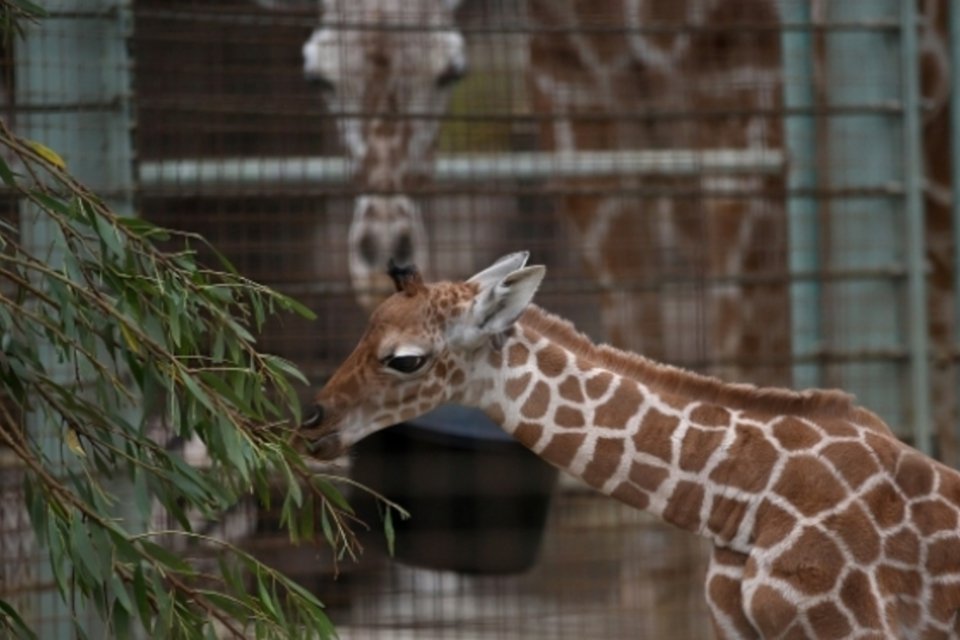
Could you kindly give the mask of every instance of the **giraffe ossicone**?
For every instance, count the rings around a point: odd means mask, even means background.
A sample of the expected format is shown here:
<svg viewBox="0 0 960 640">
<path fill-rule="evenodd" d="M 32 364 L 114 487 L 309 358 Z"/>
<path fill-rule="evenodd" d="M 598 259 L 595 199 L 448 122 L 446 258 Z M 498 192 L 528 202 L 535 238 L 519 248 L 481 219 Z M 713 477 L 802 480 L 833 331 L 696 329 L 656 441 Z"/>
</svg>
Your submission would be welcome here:
<svg viewBox="0 0 960 640">
<path fill-rule="evenodd" d="M 794 391 L 723 382 L 592 342 L 570 324 L 531 303 L 546 271 L 543 266 L 527 266 L 526 252 L 508 255 L 466 281 L 425 284 L 413 270 L 396 280 L 399 291 L 378 306 L 360 343 L 317 395 L 318 415 L 298 432 L 317 457 L 333 457 L 366 435 L 450 402 L 479 407 L 517 439 L 547 461 L 602 492 L 712 541 L 713 551 L 705 589 L 715 631 L 722 638 L 795 637 L 917 638 L 960 637 L 960 474 L 898 441 L 882 420 L 843 392 L 827 390 Z"/>
</svg>

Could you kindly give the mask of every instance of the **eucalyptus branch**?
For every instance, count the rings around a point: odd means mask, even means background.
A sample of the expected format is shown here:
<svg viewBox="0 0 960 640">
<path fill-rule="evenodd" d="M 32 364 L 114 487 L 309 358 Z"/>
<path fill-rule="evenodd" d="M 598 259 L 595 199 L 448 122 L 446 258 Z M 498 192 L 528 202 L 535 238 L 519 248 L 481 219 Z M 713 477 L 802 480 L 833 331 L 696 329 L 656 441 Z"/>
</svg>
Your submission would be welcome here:
<svg viewBox="0 0 960 640">
<path fill-rule="evenodd" d="M 301 412 L 292 384 L 304 379 L 292 364 L 255 348 L 255 332 L 279 309 L 310 317 L 310 312 L 291 299 L 236 273 L 227 261 L 222 272 L 200 264 L 192 244 L 217 251 L 197 234 L 162 229 L 142 220 L 119 217 L 73 177 L 53 150 L 15 135 L 0 120 L 0 145 L 16 158 L 15 172 L 0 153 L 0 183 L 31 212 L 19 222 L 48 224 L 60 246 L 24 246 L 15 233 L 2 236 L 0 278 L 6 286 L 0 296 L 0 390 L 11 404 L 0 403 L 0 416 L 10 428 L 0 428 L 0 444 L 20 460 L 29 479 L 26 505 L 39 543 L 48 549 L 53 578 L 79 627 L 86 602 L 97 601 L 108 625 L 128 625 L 134 617 L 151 635 L 199 638 L 212 620 L 238 636 L 252 623 L 262 637 L 279 639 L 293 635 L 330 636 L 332 631 L 317 600 L 233 545 L 218 544 L 260 588 L 248 595 L 233 569 L 225 568 L 212 580 L 221 592 L 192 584 L 199 574 L 193 565 L 148 540 L 157 533 L 140 535 L 138 526 L 107 512 L 116 499 L 107 490 L 106 480 L 133 477 L 141 514 L 149 511 L 155 499 L 182 520 L 188 508 L 208 515 L 250 489 L 264 494 L 278 479 L 286 492 L 283 519 L 295 531 L 310 530 L 294 503 L 300 500 L 303 462 L 288 442 L 289 417 Z M 306 483 L 322 515 L 333 523 L 326 542 L 353 555 L 360 549 L 350 529 L 357 519 L 327 477 Z M 150 420 L 159 420 L 183 436 L 200 435 L 214 460 L 212 470 L 192 469 L 145 434 Z M 29 416 L 49 417 L 58 425 L 62 457 L 43 448 L 37 419 Z M 129 418 L 121 409 L 136 405 L 155 407 L 154 414 Z M 293 618 L 286 618 L 275 593 L 285 589 Z M 181 241 L 184 247 L 165 252 L 156 242 Z M 0 20 L 10 3 L 0 0 Z"/>
</svg>

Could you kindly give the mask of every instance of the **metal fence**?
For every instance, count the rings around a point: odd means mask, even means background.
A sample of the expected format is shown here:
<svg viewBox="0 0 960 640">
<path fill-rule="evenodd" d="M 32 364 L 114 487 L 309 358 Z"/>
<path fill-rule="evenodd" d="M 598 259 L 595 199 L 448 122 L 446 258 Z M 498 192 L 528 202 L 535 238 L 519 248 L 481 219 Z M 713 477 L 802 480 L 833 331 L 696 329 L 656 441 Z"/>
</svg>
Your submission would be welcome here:
<svg viewBox="0 0 960 640">
<path fill-rule="evenodd" d="M 57 0 L 49 17 L 6 57 L 5 113 L 19 131 L 60 151 L 73 171 L 122 210 L 205 235 L 245 273 L 301 300 L 319 315 L 314 323 L 290 318 L 270 328 L 261 345 L 296 362 L 318 386 L 358 339 L 367 315 L 357 302 L 347 239 L 356 225 L 356 196 L 409 197 L 422 216 L 430 277 L 464 277 L 505 252 L 526 248 L 551 269 L 540 302 L 602 340 L 721 377 L 767 384 L 840 387 L 853 392 L 907 440 L 955 466 L 960 463 L 957 422 L 957 213 L 950 97 L 960 58 L 960 12 L 946 0 L 605 0 L 588 4 L 551 0 L 377 1 L 213 0 Z M 376 554 L 334 581 L 322 550 L 301 550 L 294 560 L 265 523 L 253 546 L 321 590 L 347 637 L 635 637 L 642 628 L 659 637 L 702 637 L 707 628 L 698 588 L 704 549 L 602 498 L 563 484 L 554 501 L 539 564 L 525 575 L 481 578 L 398 566 Z M 336 34 L 333 49 L 344 66 L 359 41 L 370 65 L 343 68 L 336 87 L 311 85 L 304 77 L 302 47 L 320 21 Z M 385 128 L 426 144 L 386 158 L 408 172 L 384 176 L 369 148 L 357 155 L 343 123 Z M 0 581 L 0 590 L 47 588 L 23 560 L 32 550 L 26 536 L 0 546 L 0 576 L 19 576 L 20 583 Z M 412 96 L 430 68 L 445 93 L 420 103 L 349 101 L 349 93 L 388 85 Z M 437 35 L 445 48 L 460 36 L 469 71 L 455 85 L 447 83 L 447 65 L 433 70 Z M 4 470 L 0 540 L 12 541 L 22 526 L 15 504 L 15 470 Z"/>
</svg>

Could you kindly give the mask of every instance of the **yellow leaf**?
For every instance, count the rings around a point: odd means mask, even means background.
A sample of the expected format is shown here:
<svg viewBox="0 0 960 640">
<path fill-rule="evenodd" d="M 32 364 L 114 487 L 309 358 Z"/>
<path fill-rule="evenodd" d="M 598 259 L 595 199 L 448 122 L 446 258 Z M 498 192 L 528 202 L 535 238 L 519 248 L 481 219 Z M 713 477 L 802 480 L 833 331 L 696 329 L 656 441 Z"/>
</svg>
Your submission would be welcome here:
<svg viewBox="0 0 960 640">
<path fill-rule="evenodd" d="M 119 326 L 121 334 L 129 349 L 135 354 L 140 355 L 141 353 L 140 345 L 136 337 L 123 322 Z"/>
<path fill-rule="evenodd" d="M 65 440 L 68 447 L 73 453 L 79 457 L 85 457 L 86 455 L 81 445 L 76 431 L 72 428 L 68 428 L 66 433 Z"/>
<path fill-rule="evenodd" d="M 62 170 L 66 169 L 65 163 L 61 156 L 56 152 L 42 143 L 32 140 L 26 140 L 26 144 L 36 153 L 46 160 L 46 161 Z"/>
</svg>

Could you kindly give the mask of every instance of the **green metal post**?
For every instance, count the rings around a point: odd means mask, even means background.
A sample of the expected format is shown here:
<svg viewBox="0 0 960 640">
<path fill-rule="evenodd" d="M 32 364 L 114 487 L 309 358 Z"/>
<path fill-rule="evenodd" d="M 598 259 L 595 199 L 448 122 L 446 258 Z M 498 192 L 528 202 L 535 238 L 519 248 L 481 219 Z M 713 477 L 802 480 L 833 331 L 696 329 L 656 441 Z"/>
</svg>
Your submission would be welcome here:
<svg viewBox="0 0 960 640">
<path fill-rule="evenodd" d="M 15 97 L 16 113 L 12 125 L 19 134 L 47 145 L 64 157 L 68 170 L 94 190 L 118 213 L 133 213 L 132 91 L 131 70 L 126 45 L 132 30 L 131 0 L 53 0 L 42 3 L 50 16 L 29 27 L 15 49 L 16 78 Z M 73 622 L 85 624 L 91 638 L 100 634 L 86 619 L 72 620 L 71 612 L 52 586 L 33 599 L 31 608 L 24 612 L 41 638 L 74 638 Z M 47 217 L 25 205 L 21 211 L 22 243 L 31 251 L 44 256 L 53 266 L 62 260 L 62 240 L 55 225 Z M 62 461 L 62 438 L 57 425 L 47 424 L 42 414 L 36 413 L 28 417 L 29 427 L 43 445 L 45 455 L 52 461 Z M 52 575 L 44 557 L 37 559 L 34 575 L 39 584 L 52 584 Z M 73 372 L 58 370 L 52 354 L 43 363 L 53 375 L 67 384 Z"/>
<path fill-rule="evenodd" d="M 816 116 L 809 115 L 815 104 L 815 90 L 813 36 L 810 30 L 784 30 L 781 36 L 784 71 L 784 101 L 787 112 L 801 115 L 788 115 L 785 119 L 786 141 L 789 159 L 787 208 L 789 229 L 789 271 L 795 275 L 816 272 L 820 265 L 820 237 L 818 200 L 811 194 L 818 184 Z M 821 367 L 816 362 L 805 364 L 822 348 L 821 287 L 816 279 L 794 280 L 791 286 L 792 353 L 795 364 L 793 368 L 793 384 L 801 388 L 820 387 L 823 383 Z M 811 24 L 812 18 L 809 4 L 805 2 L 788 2 L 783 5 L 782 22 L 789 24 Z"/>
<path fill-rule="evenodd" d="M 916 390 L 903 382 L 911 378 L 906 367 L 912 364 L 912 336 L 908 337 L 910 321 L 906 291 L 908 250 L 904 217 L 906 183 L 904 162 L 905 112 L 916 105 L 904 105 L 902 68 L 906 57 L 902 33 L 903 7 L 913 3 L 896 0 L 866 0 L 855 2 L 825 2 L 825 86 L 827 115 L 825 165 L 821 183 L 828 190 L 829 226 L 825 231 L 825 269 L 838 272 L 889 273 L 889 277 L 853 278 L 825 284 L 825 340 L 829 348 L 849 355 L 829 368 L 828 384 L 842 386 L 884 417 L 896 429 L 909 428 L 916 416 L 907 414 L 907 394 Z M 891 25 L 886 28 L 830 31 L 830 24 Z M 911 433 L 898 431 L 902 437 Z"/>
<path fill-rule="evenodd" d="M 910 390 L 914 445 L 927 454 L 933 453 L 932 421 L 930 384 L 930 355 L 926 263 L 923 155 L 922 151 L 923 137 L 921 119 L 920 65 L 917 29 L 918 27 L 916 2 L 901 2 L 901 64 L 904 117 L 903 134 L 903 165 L 905 193 L 906 251 L 908 274 L 907 286 L 909 315 L 908 328 L 909 334 L 908 345 L 910 365 Z"/>
</svg>

